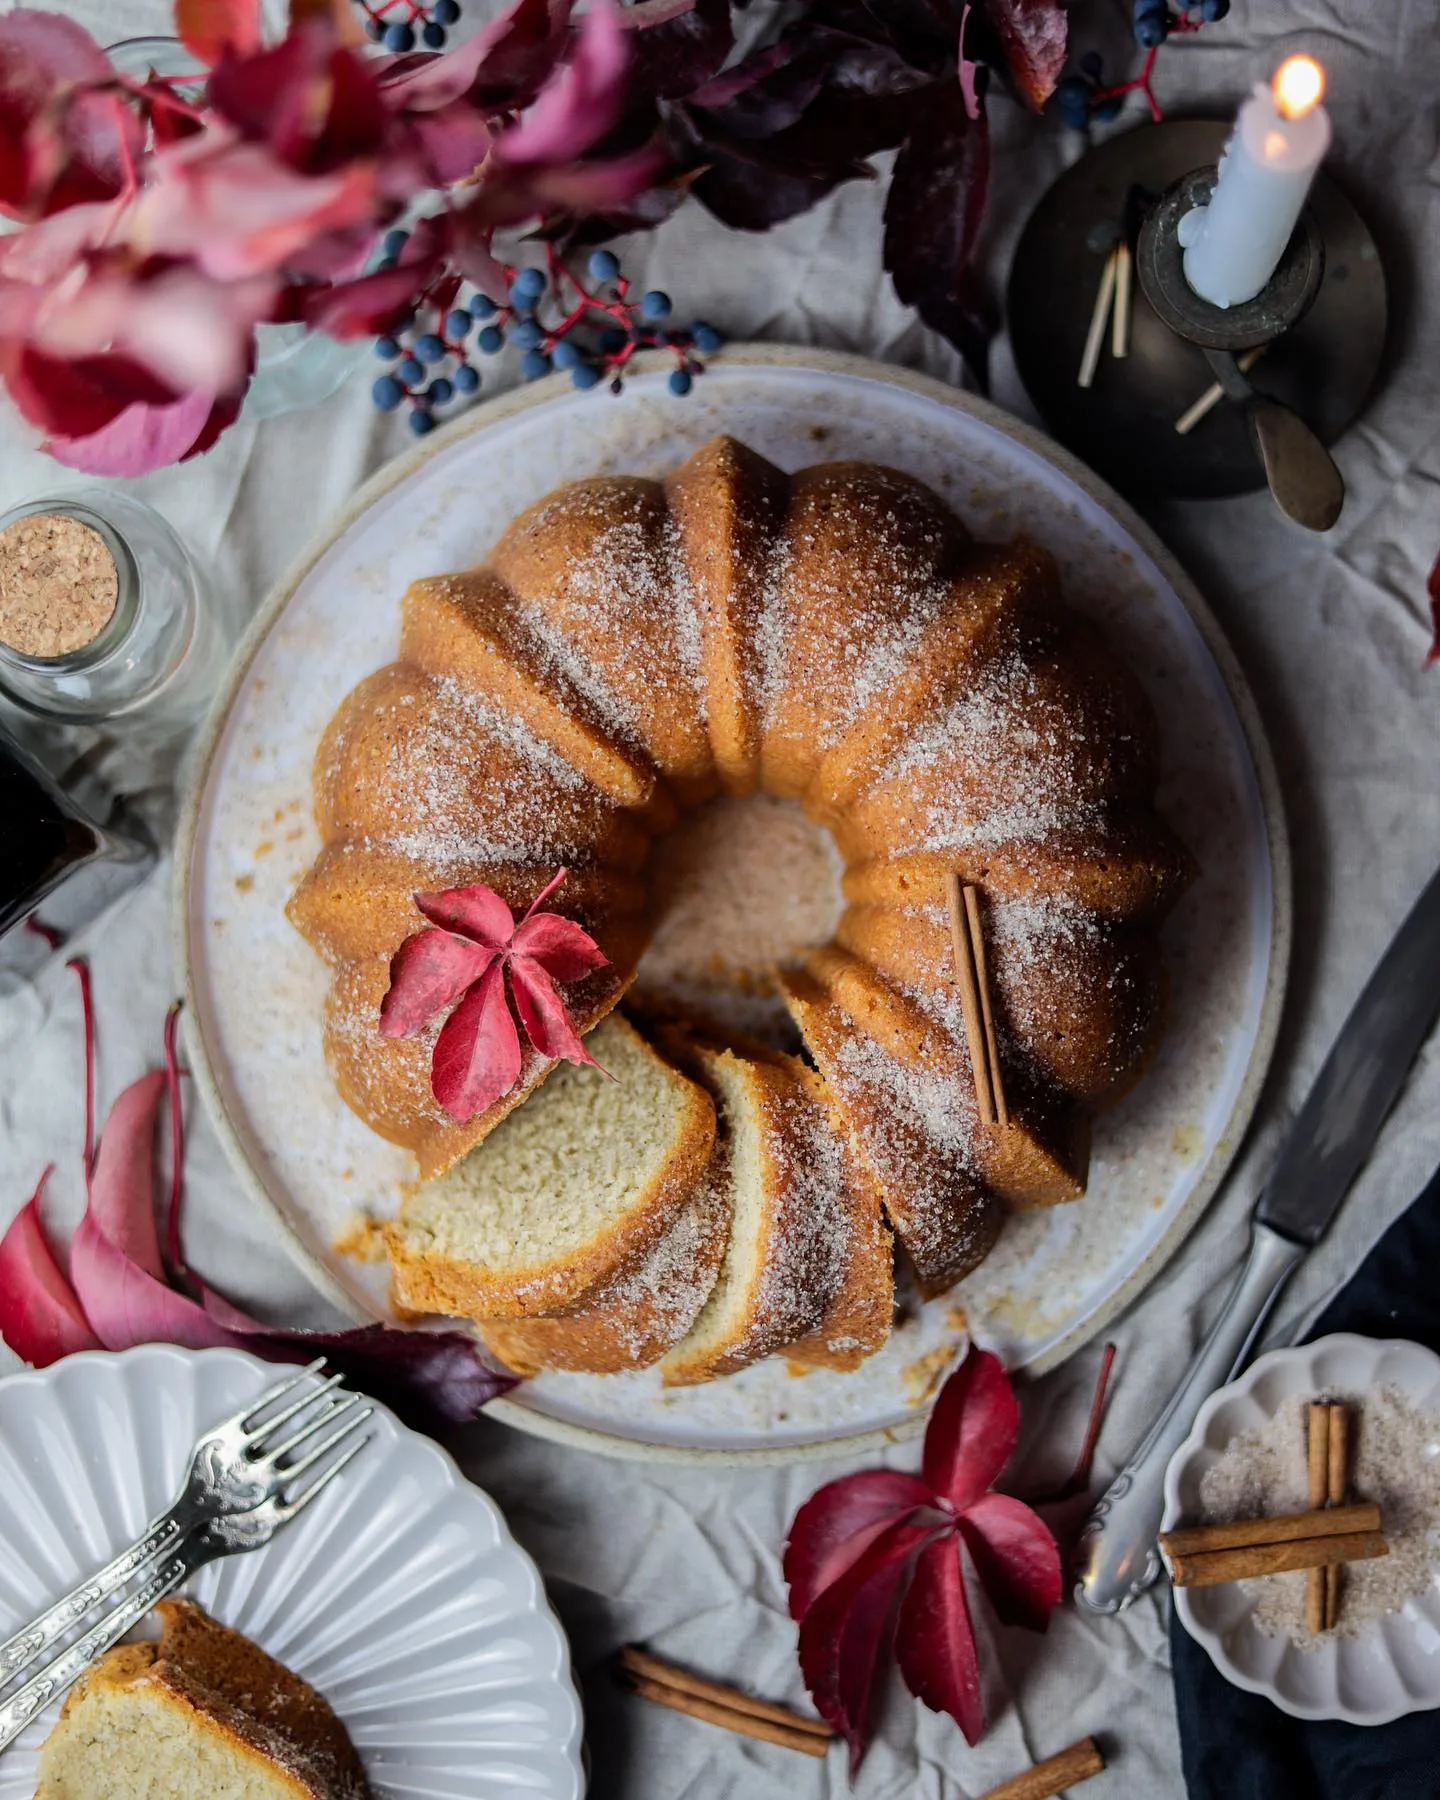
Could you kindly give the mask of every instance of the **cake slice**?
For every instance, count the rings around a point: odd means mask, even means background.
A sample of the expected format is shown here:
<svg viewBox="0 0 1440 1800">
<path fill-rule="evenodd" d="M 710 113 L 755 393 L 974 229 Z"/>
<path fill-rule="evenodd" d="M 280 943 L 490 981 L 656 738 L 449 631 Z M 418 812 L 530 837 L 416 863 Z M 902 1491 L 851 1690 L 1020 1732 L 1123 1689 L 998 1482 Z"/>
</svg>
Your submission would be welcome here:
<svg viewBox="0 0 1440 1800">
<path fill-rule="evenodd" d="M 123 1645 L 105 1654 L 72 1691 L 39 1756 L 39 1778 L 35 1800 L 243 1800 L 368 1800 L 371 1789 L 344 1726 L 320 1694 L 242 1635 L 212 1620 L 187 1600 L 162 1601 L 160 1641 Z"/>
<path fill-rule="evenodd" d="M 715 1108 L 704 1090 L 657 1055 L 626 1019 L 612 1013 L 585 1040 L 600 1069 L 561 1063 L 535 1093 L 501 1122 L 478 1149 L 409 1197 L 386 1235 L 395 1304 L 401 1311 L 469 1316 L 481 1321 L 532 1316 L 571 1308 L 624 1267 L 648 1255 L 677 1221 L 705 1178 L 715 1140 Z"/>
</svg>

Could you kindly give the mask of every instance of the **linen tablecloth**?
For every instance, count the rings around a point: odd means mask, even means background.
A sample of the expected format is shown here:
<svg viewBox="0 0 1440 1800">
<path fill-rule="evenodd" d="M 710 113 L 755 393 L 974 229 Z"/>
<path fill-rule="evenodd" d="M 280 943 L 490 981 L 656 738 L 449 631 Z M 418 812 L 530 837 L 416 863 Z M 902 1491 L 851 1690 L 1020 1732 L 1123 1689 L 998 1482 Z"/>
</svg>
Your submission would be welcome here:
<svg viewBox="0 0 1440 1800">
<path fill-rule="evenodd" d="M 1376 400 L 1336 451 L 1350 491 L 1341 523 L 1322 539 L 1288 526 L 1265 496 L 1154 508 L 1153 522 L 1197 580 L 1236 648 L 1259 701 L 1282 775 L 1295 856 L 1296 946 L 1284 1026 L 1258 1118 L 1227 1187 L 1180 1255 L 1112 1332 L 1120 1350 L 1096 1477 L 1122 1460 L 1179 1374 L 1245 1249 L 1245 1214 L 1270 1155 L 1367 972 L 1440 856 L 1440 670 L 1426 674 L 1425 576 L 1440 543 L 1440 53 L 1436 0 L 1238 0 L 1227 20 L 1161 52 L 1156 89 L 1167 111 L 1224 113 L 1291 48 L 1315 50 L 1330 70 L 1334 171 L 1361 204 L 1381 245 L 1394 302 L 1390 349 Z M 603 1800 L 811 1800 L 847 1791 L 839 1755 L 825 1765 L 745 1742 L 618 1694 L 604 1666 L 615 1645 L 630 1640 L 771 1696 L 803 1700 L 777 1560 L 788 1522 L 802 1499 L 845 1464 L 739 1472 L 637 1466 L 549 1445 L 486 1421 L 460 1433 L 454 1446 L 466 1470 L 495 1496 L 540 1566 L 569 1633 L 585 1695 L 596 1795 Z M 1104 1736 L 1114 1771 L 1103 1792 L 1175 1800 L 1182 1794 L 1162 1597 L 1156 1593 L 1116 1620 L 1096 1621 L 1064 1609 L 1044 1638 L 1005 1633 L 990 1733 L 971 1751 L 951 1723 L 892 1691 L 855 1793 L 868 1800 L 963 1800 L 1089 1731 Z M 841 347 L 960 380 L 958 359 L 897 304 L 880 266 L 882 183 L 855 182 L 810 214 L 760 238 L 729 232 L 692 205 L 654 236 L 621 246 L 629 273 L 673 292 L 680 314 L 711 318 L 730 335 Z M 242 617 L 366 476 L 409 441 L 400 422 L 371 411 L 365 366 L 326 404 L 259 424 L 242 420 L 205 459 L 134 484 L 179 529 Z M 64 1229 L 79 1214 L 79 1015 L 73 979 L 58 968 L 0 1004 L 0 1223 L 22 1203 L 44 1162 L 59 1158 L 51 1214 Z M 82 947 L 94 963 L 105 1098 L 157 1059 L 163 1010 L 175 991 L 167 862 Z M 1340 1281 L 1440 1159 L 1440 1043 L 1430 1044 L 1335 1228 L 1289 1290 L 1273 1331 L 1289 1334 Z M 200 1269 L 269 1317 L 321 1324 L 328 1312 L 247 1200 L 198 1109 L 192 1106 L 188 1248 Z M 983 261 L 998 285 L 1020 223 L 1080 140 L 994 96 L 998 155 Z M 1091 1349 L 1034 1387 L 1025 1399 L 1029 1435 L 1059 1466 L 1071 1455 L 1099 1357 Z M 8 408 L 0 412 L 0 506 L 75 483 L 40 454 Z M 63 8 L 105 40 L 167 29 L 160 0 L 73 0 Z M 1103 47 L 1112 69 L 1133 60 L 1122 0 L 1080 0 L 1072 15 L 1077 48 Z M 117 781 L 149 781 L 162 816 L 172 769 L 144 767 L 122 746 L 110 754 Z M 1002 341 L 996 352 L 996 398 L 1028 416 Z M 486 392 L 517 379 L 515 354 L 486 369 Z M 914 1466 L 914 1445 L 890 1453 L 896 1466 Z M 1134 101 L 1115 130 L 1144 117 Z"/>
</svg>

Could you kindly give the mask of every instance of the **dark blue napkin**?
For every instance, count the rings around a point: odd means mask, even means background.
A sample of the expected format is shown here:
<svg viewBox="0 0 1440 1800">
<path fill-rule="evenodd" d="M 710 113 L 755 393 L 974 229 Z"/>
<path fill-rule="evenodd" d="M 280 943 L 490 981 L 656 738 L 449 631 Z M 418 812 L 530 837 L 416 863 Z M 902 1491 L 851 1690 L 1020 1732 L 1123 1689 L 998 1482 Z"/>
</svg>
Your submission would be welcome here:
<svg viewBox="0 0 1440 1800">
<path fill-rule="evenodd" d="M 1440 1794 L 1440 1712 L 1415 1713 L 1386 1725 L 1366 1728 L 1339 1722 L 1310 1722 L 1292 1718 L 1264 1699 L 1229 1684 L 1171 1614 L 1171 1650 L 1184 1773 L 1191 1800 L 1435 1800 Z M 1440 1353 L 1440 1309 L 1436 1303 L 1436 1272 L 1440 1270 L 1440 1178 L 1440 1173 L 1376 1244 L 1355 1275 L 1312 1327 L 1312 1339 L 1341 1331 L 1376 1337 L 1410 1339 Z"/>
</svg>

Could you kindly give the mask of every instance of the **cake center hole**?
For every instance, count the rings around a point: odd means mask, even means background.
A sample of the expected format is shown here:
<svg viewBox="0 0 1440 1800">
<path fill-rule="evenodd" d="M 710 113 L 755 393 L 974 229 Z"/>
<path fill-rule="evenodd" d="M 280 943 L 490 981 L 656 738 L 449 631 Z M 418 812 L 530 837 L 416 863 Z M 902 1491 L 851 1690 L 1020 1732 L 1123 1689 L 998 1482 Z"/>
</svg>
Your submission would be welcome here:
<svg viewBox="0 0 1440 1800">
<path fill-rule="evenodd" d="M 774 971 L 833 938 L 843 905 L 840 884 L 843 865 L 828 831 L 812 822 L 795 802 L 758 795 L 741 798 L 720 797 L 683 815 L 676 829 L 655 844 L 648 867 L 653 938 L 639 965 L 635 993 L 640 1003 L 778 1042 L 789 1042 L 788 1017 L 774 980 Z"/>
</svg>

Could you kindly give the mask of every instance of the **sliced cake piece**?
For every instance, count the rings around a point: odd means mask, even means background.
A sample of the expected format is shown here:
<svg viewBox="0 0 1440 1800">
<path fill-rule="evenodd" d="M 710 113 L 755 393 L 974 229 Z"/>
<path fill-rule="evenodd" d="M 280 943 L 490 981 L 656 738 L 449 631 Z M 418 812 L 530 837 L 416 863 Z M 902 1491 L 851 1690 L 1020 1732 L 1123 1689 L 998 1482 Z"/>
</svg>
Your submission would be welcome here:
<svg viewBox="0 0 1440 1800">
<path fill-rule="evenodd" d="M 481 1324 L 481 1334 L 492 1352 L 513 1371 L 525 1376 L 549 1369 L 605 1374 L 650 1367 L 686 1335 L 716 1282 L 730 1233 L 731 1201 L 723 1154 L 717 1149 L 708 1176 L 671 1229 L 652 1250 L 623 1267 L 585 1296 L 583 1304 L 565 1313 Z"/>
<path fill-rule="evenodd" d="M 237 1632 L 217 1623 L 186 1600 L 161 1601 L 162 1635 L 160 1641 L 122 1645 L 106 1654 L 69 1694 L 59 1720 L 41 1748 L 35 1800 L 265 1800 L 367 1800 L 371 1790 L 343 1725 L 320 1694 Z"/>
<path fill-rule="evenodd" d="M 409 1197 L 386 1235 L 395 1304 L 406 1312 L 464 1314 L 480 1320 L 525 1317 L 572 1306 L 623 1267 L 648 1254 L 670 1230 L 705 1178 L 715 1138 L 715 1110 L 706 1092 L 659 1057 L 624 1018 L 610 1014 L 586 1041 L 603 1071 L 562 1062 L 536 1092 L 498 1125 L 479 1149 Z"/>
<path fill-rule="evenodd" d="M 689 1051 L 690 1065 L 706 1082 L 716 1099 L 728 1167 L 733 1213 L 730 1237 L 720 1275 L 692 1330 L 661 1364 L 666 1385 L 692 1384 L 727 1374 L 818 1333 L 847 1280 L 851 1201 L 847 1160 L 817 1098 L 801 1078 L 800 1066 L 782 1056 L 764 1059 L 697 1044 Z"/>
</svg>

